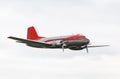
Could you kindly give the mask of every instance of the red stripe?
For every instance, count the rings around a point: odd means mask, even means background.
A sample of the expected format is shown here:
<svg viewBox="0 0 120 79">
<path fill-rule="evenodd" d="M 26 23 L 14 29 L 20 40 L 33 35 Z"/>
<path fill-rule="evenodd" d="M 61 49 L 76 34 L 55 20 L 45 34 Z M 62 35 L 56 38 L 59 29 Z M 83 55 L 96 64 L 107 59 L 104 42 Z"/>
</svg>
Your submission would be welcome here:
<svg viewBox="0 0 120 79">
<path fill-rule="evenodd" d="M 65 38 L 60 38 L 47 40 L 44 42 L 48 42 L 58 40 L 67 41 L 72 40 L 76 40 L 76 39 L 85 37 L 85 36 L 77 34 L 77 35 L 70 36 Z"/>
</svg>

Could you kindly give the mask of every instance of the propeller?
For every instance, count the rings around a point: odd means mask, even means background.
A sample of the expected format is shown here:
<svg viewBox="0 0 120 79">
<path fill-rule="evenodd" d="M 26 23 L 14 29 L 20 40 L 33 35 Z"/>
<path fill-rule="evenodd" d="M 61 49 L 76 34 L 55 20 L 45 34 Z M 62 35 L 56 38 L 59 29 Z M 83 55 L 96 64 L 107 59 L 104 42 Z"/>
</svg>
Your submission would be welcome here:
<svg viewBox="0 0 120 79">
<path fill-rule="evenodd" d="M 62 49 L 64 53 L 64 49 L 66 45 L 65 43 L 62 43 Z"/>
<path fill-rule="evenodd" d="M 62 50 L 64 53 L 64 49 L 66 45 L 65 42 L 61 41 L 60 43 L 61 43 Z"/>
<path fill-rule="evenodd" d="M 85 47 L 88 54 L 89 50 L 88 52 L 88 46 L 86 45 Z"/>
<path fill-rule="evenodd" d="M 62 45 L 62 50 L 64 53 L 64 45 Z"/>
</svg>

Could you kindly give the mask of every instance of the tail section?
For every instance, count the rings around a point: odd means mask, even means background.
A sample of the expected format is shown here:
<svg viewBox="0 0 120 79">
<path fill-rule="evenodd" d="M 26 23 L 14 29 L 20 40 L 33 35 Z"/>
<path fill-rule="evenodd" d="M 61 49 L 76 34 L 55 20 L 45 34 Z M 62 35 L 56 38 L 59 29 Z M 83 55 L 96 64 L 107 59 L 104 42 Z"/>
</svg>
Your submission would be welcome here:
<svg viewBox="0 0 120 79">
<path fill-rule="evenodd" d="M 32 26 L 28 28 L 27 33 L 27 39 L 32 40 L 36 40 L 44 37 L 38 36 L 38 35 L 34 27 L 35 26 Z"/>
</svg>

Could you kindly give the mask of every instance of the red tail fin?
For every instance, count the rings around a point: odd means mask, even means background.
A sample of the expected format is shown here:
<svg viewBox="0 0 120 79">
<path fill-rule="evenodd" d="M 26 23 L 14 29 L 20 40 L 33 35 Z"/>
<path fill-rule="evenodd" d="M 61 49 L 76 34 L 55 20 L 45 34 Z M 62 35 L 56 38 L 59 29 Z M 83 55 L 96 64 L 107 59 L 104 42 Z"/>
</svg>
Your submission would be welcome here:
<svg viewBox="0 0 120 79">
<path fill-rule="evenodd" d="M 35 26 L 32 26 L 28 28 L 27 33 L 27 39 L 34 40 L 38 40 L 36 39 L 44 38 L 39 36 L 38 35 L 34 27 Z"/>
</svg>

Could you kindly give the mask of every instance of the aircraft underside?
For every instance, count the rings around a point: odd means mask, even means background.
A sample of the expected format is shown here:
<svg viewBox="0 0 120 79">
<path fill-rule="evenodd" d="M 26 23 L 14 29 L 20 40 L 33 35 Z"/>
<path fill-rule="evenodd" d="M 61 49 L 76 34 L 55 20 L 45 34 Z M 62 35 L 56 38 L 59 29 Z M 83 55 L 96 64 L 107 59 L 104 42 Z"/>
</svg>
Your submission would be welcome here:
<svg viewBox="0 0 120 79">
<path fill-rule="evenodd" d="M 86 45 L 82 43 L 81 44 L 79 43 L 80 44 L 76 43 L 69 43 L 71 42 L 67 43 L 69 42 L 65 43 L 66 45 L 65 44 L 64 49 L 68 49 L 66 48 L 73 50 L 81 50 L 87 47 L 86 46 Z M 42 46 L 39 44 L 27 43 L 29 44 L 25 44 L 28 46 L 38 48 L 45 48 L 47 47 Z M 52 45 L 52 44 L 46 48 L 54 49 L 58 48 L 62 48 L 62 44 L 58 45 Z"/>
</svg>

